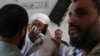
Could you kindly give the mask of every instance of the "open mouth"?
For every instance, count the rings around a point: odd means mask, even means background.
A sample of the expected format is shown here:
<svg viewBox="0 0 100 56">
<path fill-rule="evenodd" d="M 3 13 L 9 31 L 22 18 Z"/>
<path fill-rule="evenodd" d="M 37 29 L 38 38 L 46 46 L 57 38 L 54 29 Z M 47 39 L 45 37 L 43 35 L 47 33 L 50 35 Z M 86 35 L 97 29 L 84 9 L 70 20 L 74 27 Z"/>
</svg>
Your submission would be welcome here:
<svg viewBox="0 0 100 56">
<path fill-rule="evenodd" d="M 69 27 L 69 32 L 70 36 L 74 36 L 75 37 L 79 36 L 80 32 L 78 28 L 74 27 Z"/>
<path fill-rule="evenodd" d="M 69 29 L 70 33 L 74 33 L 78 31 L 80 31 L 75 27 L 70 27 Z"/>
</svg>

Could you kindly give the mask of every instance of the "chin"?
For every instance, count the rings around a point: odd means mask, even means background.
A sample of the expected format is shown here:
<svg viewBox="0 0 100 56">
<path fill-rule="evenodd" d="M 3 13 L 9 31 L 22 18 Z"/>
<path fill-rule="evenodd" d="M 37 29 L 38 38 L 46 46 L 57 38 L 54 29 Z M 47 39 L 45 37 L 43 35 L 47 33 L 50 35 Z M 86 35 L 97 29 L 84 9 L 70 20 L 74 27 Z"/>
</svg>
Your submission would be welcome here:
<svg viewBox="0 0 100 56">
<path fill-rule="evenodd" d="M 81 36 L 79 35 L 72 35 L 74 36 L 70 36 L 70 43 L 72 46 L 80 49 L 82 45 L 82 43 L 83 41 Z"/>
</svg>

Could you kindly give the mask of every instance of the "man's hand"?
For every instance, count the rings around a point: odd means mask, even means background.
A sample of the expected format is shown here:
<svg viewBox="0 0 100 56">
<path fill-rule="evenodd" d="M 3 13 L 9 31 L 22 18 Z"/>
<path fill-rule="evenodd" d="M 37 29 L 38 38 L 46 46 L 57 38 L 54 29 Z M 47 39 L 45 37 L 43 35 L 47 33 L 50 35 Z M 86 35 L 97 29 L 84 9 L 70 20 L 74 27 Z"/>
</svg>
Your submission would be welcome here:
<svg viewBox="0 0 100 56">
<path fill-rule="evenodd" d="M 39 37 L 37 37 L 40 33 L 41 31 L 35 26 L 33 26 L 29 34 L 30 41 L 31 40 L 34 44 L 35 40 Z"/>
</svg>

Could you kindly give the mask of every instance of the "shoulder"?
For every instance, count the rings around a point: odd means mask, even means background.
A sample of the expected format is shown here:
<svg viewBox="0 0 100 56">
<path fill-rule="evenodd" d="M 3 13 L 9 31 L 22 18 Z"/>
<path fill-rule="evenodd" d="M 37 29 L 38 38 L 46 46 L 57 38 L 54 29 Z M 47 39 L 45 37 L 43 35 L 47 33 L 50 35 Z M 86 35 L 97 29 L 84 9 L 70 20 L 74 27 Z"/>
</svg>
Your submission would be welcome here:
<svg viewBox="0 0 100 56">
<path fill-rule="evenodd" d="M 100 43 L 97 45 L 96 45 L 88 55 L 89 56 L 93 55 L 92 56 L 94 55 L 95 56 L 100 56 Z"/>
<path fill-rule="evenodd" d="M 66 41 L 62 40 L 61 39 L 61 43 L 67 46 L 69 46 L 69 45 Z"/>
</svg>

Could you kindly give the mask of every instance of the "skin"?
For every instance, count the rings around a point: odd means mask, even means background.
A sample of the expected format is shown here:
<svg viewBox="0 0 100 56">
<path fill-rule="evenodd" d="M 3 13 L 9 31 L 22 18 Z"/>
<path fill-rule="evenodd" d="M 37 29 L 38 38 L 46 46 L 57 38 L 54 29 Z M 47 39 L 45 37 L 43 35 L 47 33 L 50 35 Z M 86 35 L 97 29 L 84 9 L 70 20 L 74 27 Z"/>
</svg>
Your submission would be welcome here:
<svg viewBox="0 0 100 56">
<path fill-rule="evenodd" d="M 55 32 L 55 35 L 56 43 L 58 46 L 61 42 L 61 39 L 63 34 L 61 29 L 57 29 Z"/>
<path fill-rule="evenodd" d="M 55 38 L 61 40 L 62 36 L 62 30 L 58 29 L 55 31 Z"/>
<path fill-rule="evenodd" d="M 18 47 L 20 50 L 22 49 L 24 44 L 25 44 L 25 43 L 24 39 L 25 41 L 26 31 L 27 27 L 24 27 L 26 28 L 22 30 L 24 31 L 21 31 L 19 36 L 18 37 L 17 35 L 16 41 L 14 40 L 13 39 L 13 43 L 20 40 L 17 40 L 18 38 L 19 37 L 21 38 L 20 43 L 19 41 Z"/>
<path fill-rule="evenodd" d="M 95 42 L 95 41 L 99 39 L 94 37 L 98 34 L 99 29 L 98 31 L 99 26 L 98 28 L 99 22 L 99 18 L 100 14 L 98 12 L 95 7 L 95 3 L 91 0 L 78 0 L 75 2 L 73 2 L 70 8 L 69 15 L 68 23 L 69 25 L 69 33 L 68 31 L 70 38 L 71 44 L 77 48 L 79 48 L 83 49 L 87 51 L 86 48 L 87 50 L 90 44 Z M 91 45 L 90 47 L 92 48 Z M 97 33 L 94 33 L 95 32 Z"/>
<path fill-rule="evenodd" d="M 10 38 L 0 36 L 0 41 L 4 41 L 10 43 L 11 43 L 17 46 L 20 44 L 22 39 L 25 38 L 26 31 L 26 27 L 23 27 L 21 31 L 17 33 L 14 37 L 9 39 Z"/>
</svg>

